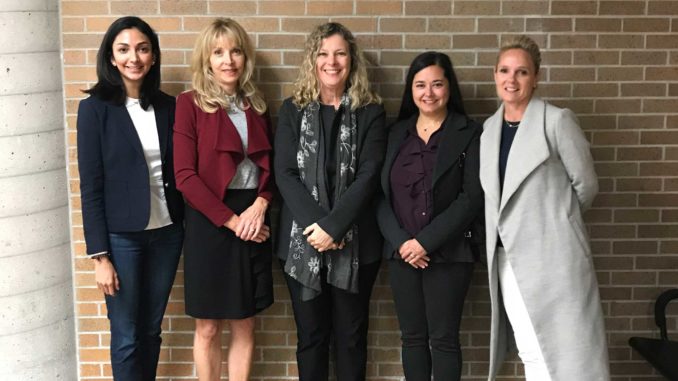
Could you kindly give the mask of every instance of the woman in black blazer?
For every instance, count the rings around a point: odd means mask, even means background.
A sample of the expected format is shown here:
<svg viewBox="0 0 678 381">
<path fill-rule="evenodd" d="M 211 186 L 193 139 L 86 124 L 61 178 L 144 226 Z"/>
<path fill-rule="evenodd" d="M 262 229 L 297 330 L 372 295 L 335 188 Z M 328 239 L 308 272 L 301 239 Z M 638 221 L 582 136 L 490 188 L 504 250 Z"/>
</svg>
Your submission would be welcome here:
<svg viewBox="0 0 678 381">
<path fill-rule="evenodd" d="M 292 300 L 298 336 L 297 359 L 300 381 L 326 381 L 328 377 L 329 347 L 330 337 L 334 336 L 337 381 L 363 381 L 365 377 L 369 300 L 380 262 L 382 241 L 375 218 L 376 196 L 385 145 L 384 112 L 380 98 L 369 89 L 365 61 L 350 31 L 339 23 L 327 23 L 316 28 L 307 40 L 304 58 L 292 97 L 284 101 L 280 111 L 274 146 L 274 172 L 277 185 L 283 199 L 276 246 L 277 254 L 281 261 Z"/>
<path fill-rule="evenodd" d="M 409 69 L 398 119 L 390 129 L 384 166 L 381 175 L 383 194 L 378 210 L 379 226 L 385 238 L 384 255 L 388 260 L 391 285 L 402 335 L 402 358 L 405 376 L 408 381 L 430 381 L 432 372 L 435 380 L 459 380 L 461 373 L 461 355 L 459 339 L 459 330 L 464 300 L 471 280 L 474 258 L 465 235 L 472 221 L 480 211 L 483 199 L 479 178 L 479 138 L 482 131 L 480 125 L 467 118 L 455 73 L 448 56 L 437 52 L 426 52 L 415 58 Z"/>
<path fill-rule="evenodd" d="M 174 121 L 175 99 L 160 91 L 160 52 L 157 35 L 146 22 L 136 17 L 123 17 L 113 23 L 104 36 L 97 58 L 98 83 L 86 92 L 91 96 L 79 103 L 77 123 L 77 142 L 83 222 L 87 253 L 94 262 L 96 283 L 105 296 L 111 332 L 111 361 L 114 380 L 154 380 L 160 348 L 161 324 L 179 260 L 183 238 L 183 200 L 175 185 L 172 152 L 172 128 Z"/>
</svg>

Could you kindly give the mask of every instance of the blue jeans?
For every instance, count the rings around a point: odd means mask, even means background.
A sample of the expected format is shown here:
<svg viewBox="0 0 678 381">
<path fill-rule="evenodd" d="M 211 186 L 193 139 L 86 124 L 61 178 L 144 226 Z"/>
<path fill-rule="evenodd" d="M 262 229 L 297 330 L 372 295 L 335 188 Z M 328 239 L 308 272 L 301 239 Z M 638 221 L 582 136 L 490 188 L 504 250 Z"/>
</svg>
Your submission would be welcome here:
<svg viewBox="0 0 678 381">
<path fill-rule="evenodd" d="M 109 233 L 110 249 L 110 257 L 118 276 L 120 287 L 115 296 L 105 296 L 111 332 L 111 361 L 114 379 L 124 381 L 155 380 L 156 371 L 161 341 L 161 324 L 177 269 L 183 241 L 183 228 L 181 224 L 173 224 L 162 228 L 128 233 Z"/>
</svg>

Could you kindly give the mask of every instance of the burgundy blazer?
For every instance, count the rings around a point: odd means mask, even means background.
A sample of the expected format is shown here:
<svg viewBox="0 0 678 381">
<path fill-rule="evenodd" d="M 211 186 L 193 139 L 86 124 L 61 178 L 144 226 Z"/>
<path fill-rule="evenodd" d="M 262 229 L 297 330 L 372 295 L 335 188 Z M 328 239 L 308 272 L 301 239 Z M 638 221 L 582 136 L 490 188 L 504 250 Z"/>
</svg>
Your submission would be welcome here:
<svg viewBox="0 0 678 381">
<path fill-rule="evenodd" d="M 174 164 L 177 186 L 190 206 L 202 213 L 216 226 L 222 226 L 234 213 L 223 201 L 229 184 L 234 176 L 238 165 L 244 159 L 242 142 L 234 125 L 224 109 L 220 109 L 214 113 L 205 113 L 193 102 L 193 92 L 189 91 L 178 95 L 174 128 Z M 258 195 L 270 201 L 273 194 L 273 186 L 271 170 L 271 156 L 272 152 L 271 137 L 271 124 L 267 114 L 259 115 L 250 108 L 245 111 L 248 128 L 248 146 L 247 155 L 260 169 Z"/>
</svg>

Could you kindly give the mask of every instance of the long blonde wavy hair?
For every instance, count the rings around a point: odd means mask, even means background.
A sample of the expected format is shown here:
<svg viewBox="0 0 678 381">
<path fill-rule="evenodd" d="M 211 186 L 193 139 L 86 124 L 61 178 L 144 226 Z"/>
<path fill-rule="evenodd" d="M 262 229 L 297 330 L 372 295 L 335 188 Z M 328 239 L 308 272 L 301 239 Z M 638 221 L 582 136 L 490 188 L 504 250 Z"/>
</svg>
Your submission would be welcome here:
<svg viewBox="0 0 678 381">
<path fill-rule="evenodd" d="M 214 47 L 220 39 L 226 38 L 243 51 L 245 58 L 244 69 L 238 81 L 238 88 L 236 92 L 236 105 L 242 104 L 246 107 L 251 107 L 259 114 L 265 113 L 267 108 L 264 98 L 254 83 L 252 78 L 254 73 L 255 55 L 253 46 L 246 32 L 239 23 L 229 18 L 217 18 L 202 30 L 195 43 L 191 62 L 192 78 L 192 84 L 194 91 L 194 101 L 201 110 L 208 113 L 214 113 L 220 108 L 228 110 L 229 104 L 226 93 L 218 83 L 211 68 L 210 57 Z"/>
<path fill-rule="evenodd" d="M 319 83 L 316 72 L 316 63 L 317 55 L 321 47 L 322 40 L 336 34 L 340 35 L 348 44 L 350 56 L 350 69 L 347 84 L 347 90 L 353 110 L 371 103 L 381 103 L 381 97 L 370 89 L 370 85 L 367 76 L 366 60 L 353 35 L 346 27 L 339 23 L 331 22 L 317 26 L 306 40 L 303 60 L 301 65 L 299 74 L 294 84 L 293 103 L 301 108 L 319 99 Z"/>
</svg>

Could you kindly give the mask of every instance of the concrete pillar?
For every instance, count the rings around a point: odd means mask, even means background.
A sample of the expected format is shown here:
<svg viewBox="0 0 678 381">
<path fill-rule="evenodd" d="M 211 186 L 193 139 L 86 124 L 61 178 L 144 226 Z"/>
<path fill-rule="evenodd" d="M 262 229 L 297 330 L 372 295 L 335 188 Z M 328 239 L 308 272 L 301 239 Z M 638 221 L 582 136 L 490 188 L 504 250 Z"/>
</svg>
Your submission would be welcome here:
<svg viewBox="0 0 678 381">
<path fill-rule="evenodd" d="M 74 333 L 72 285 L 65 149 L 58 0 L 1 0 L 0 5 L 0 380 L 75 380 L 77 376 Z"/>
</svg>

